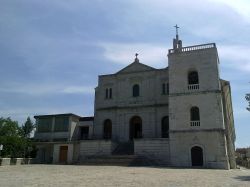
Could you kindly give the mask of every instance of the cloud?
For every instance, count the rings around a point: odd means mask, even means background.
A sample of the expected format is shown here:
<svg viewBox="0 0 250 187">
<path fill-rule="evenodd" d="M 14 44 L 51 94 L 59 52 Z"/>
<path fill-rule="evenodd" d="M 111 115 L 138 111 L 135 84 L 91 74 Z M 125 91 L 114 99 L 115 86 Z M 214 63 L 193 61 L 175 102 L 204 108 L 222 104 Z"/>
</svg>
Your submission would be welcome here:
<svg viewBox="0 0 250 187">
<path fill-rule="evenodd" d="M 167 48 L 163 46 L 159 46 L 141 43 L 104 43 L 100 44 L 104 49 L 104 54 L 105 58 L 106 58 L 114 63 L 122 64 L 127 65 L 133 62 L 135 57 L 135 53 L 139 54 L 138 59 L 139 57 L 140 62 L 158 68 L 166 67 L 167 65 Z"/>
<path fill-rule="evenodd" d="M 23 94 L 39 96 L 43 95 L 58 94 L 93 94 L 94 92 L 94 86 L 78 85 L 72 85 L 68 86 L 57 84 L 27 84 L 13 83 L 9 83 L 9 84 L 4 86 L 4 85 L 0 88 L 0 92 L 3 93 L 10 93 Z"/>
<path fill-rule="evenodd" d="M 244 72 L 250 72 L 250 48 L 249 46 L 237 45 L 220 45 L 218 51 L 219 49 L 219 55 L 222 60 L 226 62 L 222 64 L 223 66 L 235 69 L 237 69 Z"/>
<path fill-rule="evenodd" d="M 250 22 L 250 1 L 248 0 L 236 0 L 238 1 L 232 0 L 207 0 L 210 1 L 214 3 L 218 3 L 217 4 L 219 3 L 229 6 L 230 8 L 234 10 L 243 17 L 245 21 Z"/>
<path fill-rule="evenodd" d="M 93 94 L 94 92 L 94 87 L 90 87 L 78 86 L 69 86 L 62 90 L 63 93 L 67 93 L 72 94 L 72 93 L 74 94 L 78 93 L 82 94 L 80 93 L 85 94 Z"/>
</svg>

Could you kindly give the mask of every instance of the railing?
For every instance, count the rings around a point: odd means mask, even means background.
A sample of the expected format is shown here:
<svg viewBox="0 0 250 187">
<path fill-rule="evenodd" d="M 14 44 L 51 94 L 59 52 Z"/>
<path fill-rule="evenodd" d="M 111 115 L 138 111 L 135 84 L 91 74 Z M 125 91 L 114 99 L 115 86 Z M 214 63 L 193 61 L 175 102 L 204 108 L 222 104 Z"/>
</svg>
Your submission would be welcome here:
<svg viewBox="0 0 250 187">
<path fill-rule="evenodd" d="M 188 86 L 188 90 L 198 90 L 199 88 L 199 84 L 189 84 Z"/>
<path fill-rule="evenodd" d="M 180 49 L 169 49 L 169 54 L 175 53 L 176 52 L 187 52 L 191 51 L 202 50 L 211 48 L 215 48 L 216 46 L 216 44 L 214 43 L 209 43 L 207 44 L 197 45 L 193 46 L 183 47 Z"/>
<path fill-rule="evenodd" d="M 190 121 L 190 125 L 193 126 L 200 126 L 200 121 Z"/>
</svg>

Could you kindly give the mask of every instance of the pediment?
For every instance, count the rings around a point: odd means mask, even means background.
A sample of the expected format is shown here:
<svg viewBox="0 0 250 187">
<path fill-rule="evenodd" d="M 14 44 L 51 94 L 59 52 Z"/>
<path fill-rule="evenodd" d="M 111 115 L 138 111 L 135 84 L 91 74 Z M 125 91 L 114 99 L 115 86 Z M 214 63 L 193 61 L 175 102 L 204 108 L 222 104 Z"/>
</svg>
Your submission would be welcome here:
<svg viewBox="0 0 250 187">
<path fill-rule="evenodd" d="M 139 72 L 150 71 L 155 70 L 155 68 L 148 66 L 139 62 L 134 62 L 124 68 L 118 72 L 117 73 L 117 74 L 130 73 Z"/>
</svg>

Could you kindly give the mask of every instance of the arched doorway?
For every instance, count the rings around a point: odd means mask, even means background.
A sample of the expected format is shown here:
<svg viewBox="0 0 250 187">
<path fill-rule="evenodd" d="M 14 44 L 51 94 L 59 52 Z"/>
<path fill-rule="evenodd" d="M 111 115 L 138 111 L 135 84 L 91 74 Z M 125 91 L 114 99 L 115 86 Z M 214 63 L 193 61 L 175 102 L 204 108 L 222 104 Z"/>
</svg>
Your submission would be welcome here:
<svg viewBox="0 0 250 187">
<path fill-rule="evenodd" d="M 131 118 L 130 123 L 130 140 L 136 139 L 138 138 L 142 138 L 142 121 L 140 117 L 139 116 L 135 116 Z"/>
<path fill-rule="evenodd" d="M 112 121 L 110 119 L 106 119 L 104 122 L 103 133 L 103 138 L 106 139 L 111 139 L 112 137 Z"/>
<path fill-rule="evenodd" d="M 194 146 L 194 148 L 193 146 L 191 150 L 192 166 L 203 166 L 203 152 L 202 148 L 198 146 Z"/>
<path fill-rule="evenodd" d="M 166 116 L 162 118 L 161 131 L 161 135 L 162 133 L 161 137 L 164 138 L 169 138 L 169 118 L 170 117 Z"/>
</svg>

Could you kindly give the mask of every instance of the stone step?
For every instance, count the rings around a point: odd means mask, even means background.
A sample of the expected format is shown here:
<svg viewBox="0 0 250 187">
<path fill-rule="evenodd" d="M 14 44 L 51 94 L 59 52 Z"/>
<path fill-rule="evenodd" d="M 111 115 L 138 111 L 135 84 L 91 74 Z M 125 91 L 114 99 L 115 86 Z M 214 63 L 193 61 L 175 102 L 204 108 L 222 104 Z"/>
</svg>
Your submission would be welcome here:
<svg viewBox="0 0 250 187">
<path fill-rule="evenodd" d="M 134 143 L 132 142 L 125 142 L 123 143 L 118 143 L 117 147 L 116 148 L 113 152 L 112 154 L 115 155 L 132 155 L 134 152 Z"/>
<path fill-rule="evenodd" d="M 145 157 L 133 155 L 111 155 L 109 156 L 97 156 L 87 157 L 83 159 L 79 162 L 79 164 L 86 165 L 98 165 L 123 166 L 166 166 L 166 163 L 164 163 L 159 160 L 154 159 L 150 159 Z"/>
</svg>

